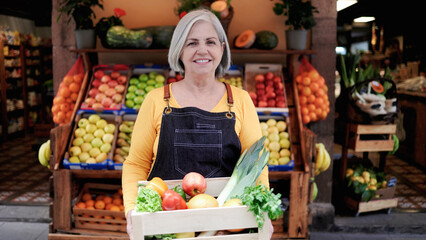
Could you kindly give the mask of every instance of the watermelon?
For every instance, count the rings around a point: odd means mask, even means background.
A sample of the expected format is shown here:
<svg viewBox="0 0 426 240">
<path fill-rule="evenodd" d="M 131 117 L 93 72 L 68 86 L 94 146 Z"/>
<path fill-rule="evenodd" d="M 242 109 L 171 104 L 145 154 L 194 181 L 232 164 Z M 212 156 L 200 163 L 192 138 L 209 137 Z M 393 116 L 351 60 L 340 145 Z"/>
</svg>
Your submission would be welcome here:
<svg viewBox="0 0 426 240">
<path fill-rule="evenodd" d="M 171 25 L 169 26 L 150 26 L 137 29 L 140 30 L 145 30 L 147 31 L 151 34 L 153 38 L 153 42 L 150 48 L 157 49 L 168 49 L 170 46 L 171 39 L 175 28 L 177 26 L 173 26 Z"/>
<path fill-rule="evenodd" d="M 259 31 L 261 32 L 257 32 L 256 35 L 255 41 L 253 46 L 258 49 L 270 50 L 271 49 L 275 48 L 278 44 L 278 38 L 276 34 L 270 31 Z"/>
<path fill-rule="evenodd" d="M 114 48 L 133 48 L 142 49 L 149 48 L 152 44 L 153 41 L 152 34 L 145 30 L 132 30 L 128 29 L 123 26 L 112 26 L 107 32 L 106 37 L 106 41 L 109 47 Z"/>
</svg>

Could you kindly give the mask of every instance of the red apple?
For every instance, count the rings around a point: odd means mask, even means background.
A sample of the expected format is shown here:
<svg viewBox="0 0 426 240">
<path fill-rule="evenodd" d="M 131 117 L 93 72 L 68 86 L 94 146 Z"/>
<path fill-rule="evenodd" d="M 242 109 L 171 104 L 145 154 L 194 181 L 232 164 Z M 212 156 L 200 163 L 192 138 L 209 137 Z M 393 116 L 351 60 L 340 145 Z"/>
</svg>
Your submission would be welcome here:
<svg viewBox="0 0 426 240">
<path fill-rule="evenodd" d="M 114 102 L 110 104 L 112 105 L 109 106 L 109 108 L 113 109 L 117 109 L 118 108 L 118 104 Z"/>
<path fill-rule="evenodd" d="M 267 72 L 266 74 L 265 72 L 265 79 L 268 80 L 273 80 L 274 76 L 275 75 L 271 72 Z"/>
<path fill-rule="evenodd" d="M 257 94 L 254 92 L 250 91 L 249 94 L 251 98 L 253 101 L 257 99 Z"/>
<path fill-rule="evenodd" d="M 120 103 L 122 99 L 122 95 L 118 93 L 116 93 L 116 94 L 112 96 L 113 101 L 116 103 Z"/>
<path fill-rule="evenodd" d="M 269 99 L 275 99 L 276 95 L 275 92 L 267 92 L 266 97 Z"/>
<path fill-rule="evenodd" d="M 105 92 L 108 88 L 109 90 L 109 88 L 108 84 L 104 83 L 105 84 L 101 84 L 98 88 L 98 90 L 101 92 Z"/>
<path fill-rule="evenodd" d="M 105 75 L 101 77 L 100 81 L 103 83 L 109 83 L 107 82 L 111 81 L 111 77 L 109 75 Z"/>
<path fill-rule="evenodd" d="M 127 81 L 127 76 L 122 75 L 118 77 L 117 80 L 118 84 L 125 84 Z"/>
<path fill-rule="evenodd" d="M 275 88 L 272 86 L 266 86 L 265 91 L 266 89 L 266 93 L 271 92 L 275 92 Z"/>
<path fill-rule="evenodd" d="M 285 102 L 285 97 L 283 96 L 277 96 L 276 100 L 278 104 L 278 102 Z"/>
<path fill-rule="evenodd" d="M 116 94 L 116 92 L 114 88 L 109 88 L 105 91 L 105 95 L 109 97 L 111 97 Z"/>
<path fill-rule="evenodd" d="M 276 76 L 273 78 L 273 82 L 276 83 L 282 83 L 282 78 L 280 76 Z"/>
<path fill-rule="evenodd" d="M 91 97 L 95 97 L 99 92 L 100 91 L 96 88 L 93 88 L 89 90 L 88 95 Z"/>
<path fill-rule="evenodd" d="M 277 96 L 284 96 L 284 90 L 282 89 L 280 90 L 276 90 L 275 92 Z"/>
<path fill-rule="evenodd" d="M 92 107 L 93 104 L 97 102 L 96 101 L 94 98 L 88 97 L 90 98 L 86 98 L 84 102 L 87 107 Z"/>
<path fill-rule="evenodd" d="M 102 107 L 109 108 L 110 106 L 113 102 L 113 101 L 112 99 L 108 97 L 104 97 L 101 102 L 101 104 L 104 106 Z"/>
<path fill-rule="evenodd" d="M 95 71 L 94 75 L 96 79 L 101 79 L 103 75 L 104 76 L 105 75 L 104 71 L 100 70 L 96 70 L 98 71 Z"/>
<path fill-rule="evenodd" d="M 266 101 L 258 101 L 258 107 L 267 107 L 268 105 Z"/>
<path fill-rule="evenodd" d="M 277 101 L 276 103 L 276 107 L 281 108 L 285 108 L 286 107 L 286 103 L 283 101 Z"/>
<path fill-rule="evenodd" d="M 276 101 L 273 99 L 269 99 L 267 102 L 268 107 L 275 107 L 276 105 Z"/>
<path fill-rule="evenodd" d="M 117 93 L 123 93 L 125 89 L 125 86 L 120 84 L 118 85 L 114 87 L 116 88 L 114 88 Z"/>
<path fill-rule="evenodd" d="M 256 82 L 255 88 L 258 89 L 264 89 L 265 87 L 266 86 L 262 83 L 258 82 L 257 84 Z"/>
<path fill-rule="evenodd" d="M 94 103 L 92 106 L 93 109 L 97 112 L 102 112 L 103 111 L 103 107 L 101 103 Z"/>
<path fill-rule="evenodd" d="M 116 80 L 112 80 L 107 83 L 110 88 L 115 88 L 116 85 L 117 87 L 118 83 Z"/>
<path fill-rule="evenodd" d="M 98 79 L 94 79 L 92 83 L 92 86 L 96 88 L 97 88 L 101 85 L 101 81 Z"/>
<path fill-rule="evenodd" d="M 258 89 L 256 92 L 258 96 L 263 95 L 267 94 L 266 93 L 265 89 Z"/>
<path fill-rule="evenodd" d="M 95 97 L 96 102 L 100 103 L 103 99 L 104 98 L 106 97 L 105 94 L 101 93 L 98 93 Z"/>
<path fill-rule="evenodd" d="M 257 83 L 260 82 L 264 82 L 265 80 L 265 78 L 263 74 L 257 74 L 257 76 L 256 74 L 254 79 L 256 83 L 257 81 Z"/>
<path fill-rule="evenodd" d="M 116 71 L 113 71 L 113 73 L 112 71 L 110 75 L 112 79 L 116 79 L 121 75 L 120 72 Z"/>
<path fill-rule="evenodd" d="M 200 174 L 196 172 L 190 172 L 185 175 L 182 181 L 182 187 L 185 193 L 191 196 L 193 196 L 204 193 L 207 187 L 207 183 L 205 177 Z"/>
<path fill-rule="evenodd" d="M 278 82 L 280 83 L 275 83 L 274 85 L 275 89 L 280 89 L 280 90 L 284 89 L 284 86 L 282 82 Z"/>
<path fill-rule="evenodd" d="M 265 85 L 268 86 L 273 86 L 274 84 L 275 83 L 271 80 L 265 80 Z"/>
<path fill-rule="evenodd" d="M 257 100 L 259 101 L 257 102 L 264 101 L 265 101 L 266 103 L 267 99 L 266 95 L 262 95 L 261 97 L 259 94 Z"/>
</svg>

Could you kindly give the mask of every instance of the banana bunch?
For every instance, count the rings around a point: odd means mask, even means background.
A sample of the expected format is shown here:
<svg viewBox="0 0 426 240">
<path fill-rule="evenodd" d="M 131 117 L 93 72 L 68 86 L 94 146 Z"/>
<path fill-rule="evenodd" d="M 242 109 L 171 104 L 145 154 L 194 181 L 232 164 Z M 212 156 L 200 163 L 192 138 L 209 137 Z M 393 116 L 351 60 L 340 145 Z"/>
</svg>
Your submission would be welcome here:
<svg viewBox="0 0 426 240">
<path fill-rule="evenodd" d="M 49 161 L 51 153 L 50 146 L 50 140 L 49 140 L 45 142 L 40 146 L 38 153 L 38 159 L 41 165 L 45 166 L 49 168 L 50 168 Z"/>
<path fill-rule="evenodd" d="M 316 158 L 315 163 L 316 161 L 315 168 L 315 174 L 316 176 L 322 172 L 327 170 L 329 167 L 331 162 L 331 158 L 323 143 L 317 143 L 316 146 Z"/>
</svg>

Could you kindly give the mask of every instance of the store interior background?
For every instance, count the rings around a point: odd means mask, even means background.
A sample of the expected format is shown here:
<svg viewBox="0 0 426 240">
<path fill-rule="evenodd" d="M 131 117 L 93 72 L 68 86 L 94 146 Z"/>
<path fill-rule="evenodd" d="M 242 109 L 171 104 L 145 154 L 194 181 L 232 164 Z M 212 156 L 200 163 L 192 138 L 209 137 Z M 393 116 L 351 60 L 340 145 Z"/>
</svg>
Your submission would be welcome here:
<svg viewBox="0 0 426 240">
<path fill-rule="evenodd" d="M 403 61 L 420 61 L 420 67 L 424 69 L 425 44 L 424 27 L 424 13 L 422 13 L 422 1 L 409 0 L 404 2 L 392 0 L 358 0 L 357 3 L 337 13 L 337 29 L 336 38 L 337 46 L 344 47 L 348 52 L 354 46 L 359 46 L 363 49 L 367 48 L 372 52 L 379 49 L 379 42 L 373 50 L 371 45 L 372 29 L 372 22 L 357 24 L 353 23 L 353 19 L 362 16 L 374 16 L 376 20 L 374 22 L 379 30 L 383 25 L 384 33 L 384 44 L 385 48 L 393 39 L 398 39 L 403 55 Z M 56 22 L 58 0 L 48 1 L 14 0 L 16 1 L 1 1 L 0 6 L 0 24 L 7 23 L 11 28 L 27 34 L 32 33 L 44 37 L 52 37 L 51 31 L 58 31 L 54 34 L 68 34 L 68 30 L 51 28 L 52 22 Z M 112 15 L 114 7 L 120 7 L 126 10 L 127 15 L 122 18 L 124 25 L 128 28 L 135 28 L 153 25 L 175 25 L 179 19 L 174 12 L 176 5 L 176 0 L 164 0 L 152 1 L 130 0 L 125 1 L 117 0 L 104 0 L 104 10 L 98 9 L 94 10 L 98 19 Z M 251 0 L 249 5 L 245 0 L 233 0 L 232 5 L 237 11 L 231 23 L 229 31 L 229 39 L 233 39 L 237 34 L 249 28 L 258 31 L 266 28 L 277 34 L 280 40 L 285 39 L 283 28 L 284 17 L 273 15 L 272 8 L 273 2 L 266 0 Z M 53 42 L 54 54 L 68 58 L 72 57 L 67 47 L 74 46 L 75 42 L 74 38 L 64 38 L 66 42 L 58 43 Z M 72 66 L 73 62 L 69 62 L 64 66 L 58 67 L 59 71 L 54 71 L 54 82 L 58 84 L 65 71 Z M 317 202 L 330 202 L 331 196 L 318 194 Z M 330 181 L 320 187 L 320 191 L 331 194 Z M 285 41 L 280 41 L 277 49 L 285 49 Z M 143 16 L 144 22 L 140 23 L 139 16 Z M 66 47 L 55 49 L 55 45 Z"/>
</svg>

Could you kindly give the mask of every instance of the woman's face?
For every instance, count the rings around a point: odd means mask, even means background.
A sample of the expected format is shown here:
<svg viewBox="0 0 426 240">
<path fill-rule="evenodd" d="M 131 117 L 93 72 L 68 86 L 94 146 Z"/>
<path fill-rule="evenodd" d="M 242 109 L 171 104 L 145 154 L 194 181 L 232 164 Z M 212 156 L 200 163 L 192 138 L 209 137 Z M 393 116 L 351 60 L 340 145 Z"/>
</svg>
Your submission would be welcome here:
<svg viewBox="0 0 426 240">
<path fill-rule="evenodd" d="M 186 41 L 182 50 L 182 54 L 180 58 L 184 65 L 185 69 L 185 75 L 189 73 L 198 74 L 207 74 L 209 73 L 214 75 L 215 71 L 219 64 L 222 58 L 224 46 L 225 43 L 220 42 L 216 31 L 214 27 L 211 23 L 205 21 L 201 21 L 194 24 L 187 37 Z"/>
</svg>

